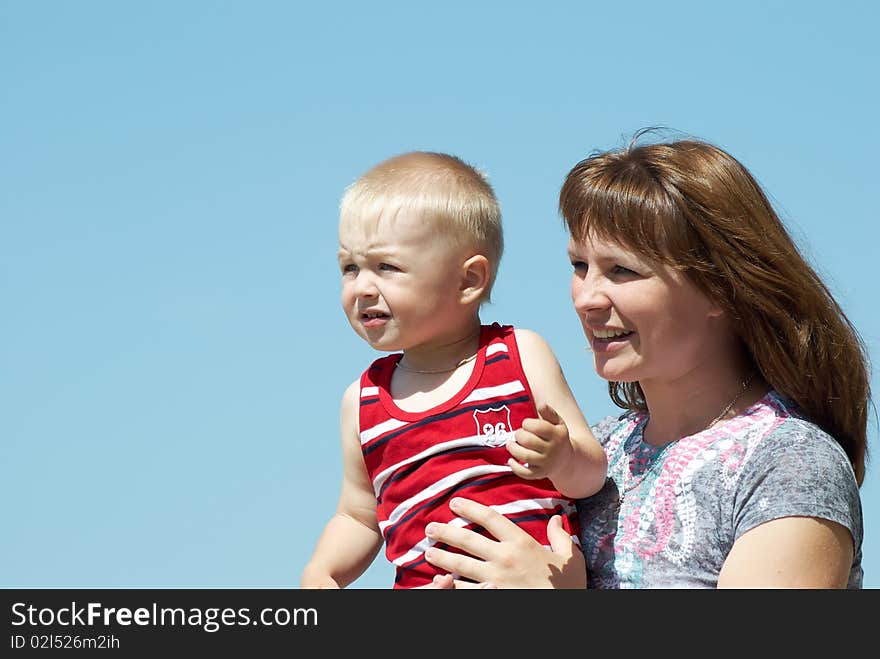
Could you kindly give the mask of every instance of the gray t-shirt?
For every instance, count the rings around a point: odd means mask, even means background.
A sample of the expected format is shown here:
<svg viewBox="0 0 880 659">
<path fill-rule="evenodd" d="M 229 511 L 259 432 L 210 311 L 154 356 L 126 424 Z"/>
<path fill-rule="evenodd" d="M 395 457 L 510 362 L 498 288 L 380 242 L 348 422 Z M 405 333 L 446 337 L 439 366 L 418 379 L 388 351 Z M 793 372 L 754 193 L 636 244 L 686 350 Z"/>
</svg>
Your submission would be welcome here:
<svg viewBox="0 0 880 659">
<path fill-rule="evenodd" d="M 762 523 L 786 516 L 809 516 L 834 521 L 849 529 L 854 541 L 854 558 L 849 577 L 849 588 L 862 588 L 862 511 L 858 486 L 846 453 L 835 440 L 812 423 L 799 416 L 793 403 L 771 391 L 740 415 L 660 449 L 644 442 L 641 434 L 648 416 L 631 412 L 603 420 L 592 428 L 608 456 L 608 479 L 599 493 L 578 502 L 581 546 L 585 554 L 590 588 L 715 588 L 721 568 L 735 541 L 744 533 Z"/>
</svg>

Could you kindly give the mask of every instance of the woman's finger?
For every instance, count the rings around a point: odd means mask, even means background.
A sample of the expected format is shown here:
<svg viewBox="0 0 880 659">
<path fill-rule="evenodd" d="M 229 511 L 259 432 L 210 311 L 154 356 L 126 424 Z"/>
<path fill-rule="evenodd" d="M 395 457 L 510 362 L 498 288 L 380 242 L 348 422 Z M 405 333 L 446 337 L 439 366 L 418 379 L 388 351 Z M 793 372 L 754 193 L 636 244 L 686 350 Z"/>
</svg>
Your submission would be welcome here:
<svg viewBox="0 0 880 659">
<path fill-rule="evenodd" d="M 547 527 L 547 534 L 551 550 L 565 559 L 571 558 L 576 546 L 568 532 L 564 529 L 560 515 L 554 515 L 549 521 Z"/>
<path fill-rule="evenodd" d="M 482 582 L 476 583 L 453 578 L 452 574 L 438 574 L 433 577 L 432 582 L 425 585 L 416 587 L 416 589 L 454 589 L 458 590 L 465 589 L 495 589 L 494 583 Z"/>
<path fill-rule="evenodd" d="M 574 542 L 563 526 L 561 516 L 555 515 L 549 520 L 547 528 L 547 534 L 552 552 L 560 557 L 563 561 L 562 565 L 555 583 L 555 588 L 565 588 L 582 589 L 587 587 L 585 559 L 580 549 Z"/>
<path fill-rule="evenodd" d="M 454 589 L 454 581 L 451 575 L 445 574 L 447 575 L 435 575 L 430 583 L 415 587 L 415 589 Z"/>
<path fill-rule="evenodd" d="M 508 519 L 493 509 L 470 499 L 455 497 L 450 502 L 450 509 L 458 515 L 483 527 L 495 538 L 502 541 L 513 541 L 532 540 L 528 534 Z"/>
<path fill-rule="evenodd" d="M 477 582 L 488 581 L 488 568 L 484 561 L 461 554 L 448 551 L 435 547 L 431 547 L 426 550 L 425 555 L 427 562 L 436 567 Z"/>
<path fill-rule="evenodd" d="M 473 556 L 480 558 L 490 558 L 493 546 L 497 543 L 474 531 L 451 523 L 446 524 L 433 522 L 424 527 L 426 536 L 436 542 L 441 542 L 458 548 Z"/>
<path fill-rule="evenodd" d="M 458 580 L 454 580 L 454 589 L 460 590 L 463 589 L 494 589 L 497 587 L 492 584 L 487 582 L 482 582 L 476 583 L 468 581 Z"/>
</svg>

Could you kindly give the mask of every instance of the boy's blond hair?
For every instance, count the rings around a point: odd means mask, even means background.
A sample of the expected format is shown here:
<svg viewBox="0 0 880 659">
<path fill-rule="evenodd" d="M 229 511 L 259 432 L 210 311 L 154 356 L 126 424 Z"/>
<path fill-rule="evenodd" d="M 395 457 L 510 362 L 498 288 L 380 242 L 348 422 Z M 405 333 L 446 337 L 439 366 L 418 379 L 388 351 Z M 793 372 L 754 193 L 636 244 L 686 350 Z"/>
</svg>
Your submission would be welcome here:
<svg viewBox="0 0 880 659">
<path fill-rule="evenodd" d="M 377 221 L 381 218 L 391 218 L 403 211 L 415 214 L 432 223 L 438 235 L 455 247 L 473 248 L 488 259 L 491 267 L 491 277 L 480 302 L 488 301 L 497 273 L 503 250 L 503 238 L 500 208 L 492 187 L 482 173 L 456 156 L 442 153 L 417 151 L 394 156 L 373 167 L 347 188 L 340 205 L 340 226 L 354 222 Z"/>
</svg>

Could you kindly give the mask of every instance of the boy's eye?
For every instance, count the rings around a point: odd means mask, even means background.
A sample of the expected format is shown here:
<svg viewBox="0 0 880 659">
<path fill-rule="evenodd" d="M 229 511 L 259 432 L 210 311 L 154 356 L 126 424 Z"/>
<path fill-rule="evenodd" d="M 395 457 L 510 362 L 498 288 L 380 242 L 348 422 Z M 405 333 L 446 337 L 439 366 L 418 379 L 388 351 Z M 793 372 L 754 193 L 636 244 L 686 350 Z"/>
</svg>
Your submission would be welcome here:
<svg viewBox="0 0 880 659">
<path fill-rule="evenodd" d="M 386 263 L 380 263 L 379 267 L 381 271 L 382 270 L 390 271 L 394 272 L 399 271 L 399 270 L 400 269 L 393 265 Z"/>
<path fill-rule="evenodd" d="M 341 268 L 343 274 L 355 272 L 357 272 L 357 266 L 354 264 L 343 264 Z"/>
</svg>

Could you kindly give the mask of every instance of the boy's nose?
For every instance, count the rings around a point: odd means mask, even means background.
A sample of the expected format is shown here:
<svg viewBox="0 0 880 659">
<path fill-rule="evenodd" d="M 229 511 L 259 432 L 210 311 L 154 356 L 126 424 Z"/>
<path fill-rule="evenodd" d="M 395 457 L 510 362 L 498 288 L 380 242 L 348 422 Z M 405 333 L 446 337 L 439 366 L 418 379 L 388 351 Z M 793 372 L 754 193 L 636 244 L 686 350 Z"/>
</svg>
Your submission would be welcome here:
<svg viewBox="0 0 880 659">
<path fill-rule="evenodd" d="M 358 297 L 378 297 L 378 289 L 376 286 L 375 281 L 371 274 L 361 271 L 358 275 L 355 284 L 355 292 Z"/>
</svg>

